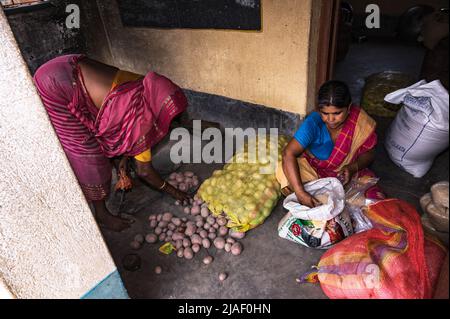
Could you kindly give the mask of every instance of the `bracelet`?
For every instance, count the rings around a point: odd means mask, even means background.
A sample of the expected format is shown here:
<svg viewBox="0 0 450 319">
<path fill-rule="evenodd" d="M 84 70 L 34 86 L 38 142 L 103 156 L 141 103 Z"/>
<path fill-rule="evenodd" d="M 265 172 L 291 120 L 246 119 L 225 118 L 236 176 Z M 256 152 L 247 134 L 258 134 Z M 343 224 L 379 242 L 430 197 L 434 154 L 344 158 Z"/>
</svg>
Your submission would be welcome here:
<svg viewBox="0 0 450 319">
<path fill-rule="evenodd" d="M 163 184 L 160 188 L 159 186 L 159 190 L 161 190 L 166 186 L 166 182 L 165 180 Z"/>
</svg>

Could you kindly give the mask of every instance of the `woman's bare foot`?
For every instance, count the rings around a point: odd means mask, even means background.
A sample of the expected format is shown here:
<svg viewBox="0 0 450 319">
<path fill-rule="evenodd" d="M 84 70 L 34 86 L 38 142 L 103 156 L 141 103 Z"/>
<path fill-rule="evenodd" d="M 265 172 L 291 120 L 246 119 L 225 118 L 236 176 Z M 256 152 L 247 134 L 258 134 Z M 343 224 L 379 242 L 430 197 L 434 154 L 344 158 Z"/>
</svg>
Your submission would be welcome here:
<svg viewBox="0 0 450 319">
<path fill-rule="evenodd" d="M 133 221 L 114 216 L 107 209 L 104 201 L 96 201 L 94 203 L 95 213 L 96 219 L 99 225 L 100 226 L 111 231 L 120 232 L 130 227 L 130 226 Z"/>
</svg>

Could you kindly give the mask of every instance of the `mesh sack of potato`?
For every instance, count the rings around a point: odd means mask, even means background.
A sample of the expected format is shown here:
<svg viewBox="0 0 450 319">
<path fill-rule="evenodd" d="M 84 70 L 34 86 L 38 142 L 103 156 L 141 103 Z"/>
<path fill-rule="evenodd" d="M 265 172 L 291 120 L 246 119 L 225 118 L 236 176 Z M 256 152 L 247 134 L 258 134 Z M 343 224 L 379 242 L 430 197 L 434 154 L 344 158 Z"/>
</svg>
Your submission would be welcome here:
<svg viewBox="0 0 450 319">
<path fill-rule="evenodd" d="M 398 105 L 389 103 L 384 101 L 384 97 L 388 94 L 402 88 L 407 87 L 416 82 L 413 76 L 404 73 L 391 71 L 383 71 L 385 72 L 376 73 L 369 76 L 365 79 L 365 84 L 361 101 L 361 106 L 368 114 L 385 117 L 395 117 L 397 111 L 401 108 L 401 104 Z"/>
<path fill-rule="evenodd" d="M 229 219 L 227 226 L 236 231 L 245 232 L 263 223 L 266 218 L 270 215 L 280 196 L 280 186 L 275 176 L 274 168 L 270 169 L 277 161 L 281 161 L 281 153 L 288 140 L 287 136 L 279 136 L 277 141 L 271 142 L 269 138 L 253 139 L 244 144 L 243 148 L 239 151 L 224 165 L 223 169 L 214 171 L 211 177 L 203 182 L 199 189 L 198 194 L 207 204 L 211 212 L 216 216 L 224 213 Z M 265 154 L 259 150 L 263 147 L 267 148 Z"/>
</svg>

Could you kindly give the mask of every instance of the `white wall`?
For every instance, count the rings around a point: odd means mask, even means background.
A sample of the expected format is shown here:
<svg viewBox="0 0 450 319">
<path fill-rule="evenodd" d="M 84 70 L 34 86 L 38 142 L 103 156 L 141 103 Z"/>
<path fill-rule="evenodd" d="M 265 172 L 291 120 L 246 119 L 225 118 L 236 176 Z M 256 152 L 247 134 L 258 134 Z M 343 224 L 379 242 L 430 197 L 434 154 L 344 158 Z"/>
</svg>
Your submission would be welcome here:
<svg viewBox="0 0 450 319">
<path fill-rule="evenodd" d="M 50 123 L 19 50 L 2 9 L 0 8 L 0 200 L 0 276 L 3 280 L 4 290 L 19 298 L 80 298 L 116 268 L 99 231 L 91 212 Z"/>
</svg>

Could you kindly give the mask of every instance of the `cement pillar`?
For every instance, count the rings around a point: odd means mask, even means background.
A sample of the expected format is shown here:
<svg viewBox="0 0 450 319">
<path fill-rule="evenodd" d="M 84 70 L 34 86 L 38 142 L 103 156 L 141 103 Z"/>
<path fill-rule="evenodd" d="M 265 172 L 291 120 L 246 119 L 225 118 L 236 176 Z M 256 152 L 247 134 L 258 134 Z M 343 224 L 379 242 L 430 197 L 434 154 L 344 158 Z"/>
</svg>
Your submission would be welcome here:
<svg viewBox="0 0 450 319">
<path fill-rule="evenodd" d="M 51 125 L 2 9 L 0 8 L 0 205 L 0 289 L 3 297 L 32 298 L 126 298 L 127 296 L 116 268 L 95 221 Z"/>
</svg>

